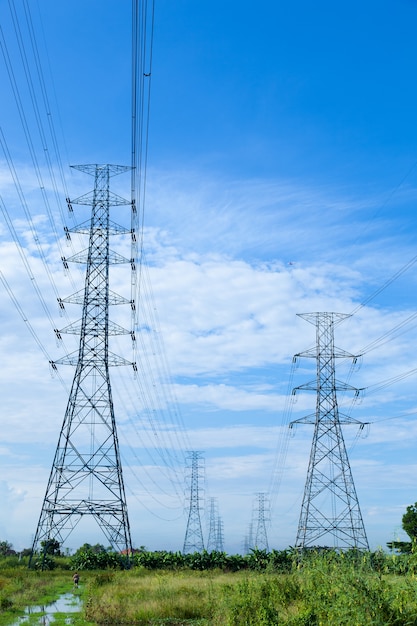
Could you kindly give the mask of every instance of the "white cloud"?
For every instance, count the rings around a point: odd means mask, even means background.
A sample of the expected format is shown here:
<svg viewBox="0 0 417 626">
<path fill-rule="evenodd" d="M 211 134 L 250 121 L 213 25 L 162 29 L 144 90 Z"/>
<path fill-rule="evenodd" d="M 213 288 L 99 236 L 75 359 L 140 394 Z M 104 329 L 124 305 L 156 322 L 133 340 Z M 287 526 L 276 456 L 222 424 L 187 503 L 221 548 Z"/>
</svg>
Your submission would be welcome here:
<svg viewBox="0 0 417 626">
<path fill-rule="evenodd" d="M 178 198 L 174 192 L 163 230 L 149 226 L 144 231 L 149 267 L 143 269 L 139 324 L 147 328 L 138 339 L 140 365 L 137 381 L 132 382 L 131 370 L 112 371 L 123 455 L 128 460 L 129 487 L 140 501 L 131 503 L 135 518 L 134 531 L 139 544 L 159 543 L 152 538 L 154 523 L 150 511 L 163 518 L 174 491 L 163 462 L 166 448 L 175 456 L 184 446 L 205 450 L 207 478 L 211 495 L 219 495 L 227 536 L 237 552 L 250 519 L 253 493 L 269 490 L 277 453 L 291 433 L 285 467 L 283 458 L 278 458 L 278 473 L 283 472 L 279 494 L 274 494 L 271 540 L 281 548 L 294 541 L 311 443 L 313 426 L 299 427 L 288 433 L 286 423 L 314 412 L 315 393 L 298 393 L 294 404 L 289 404 L 287 389 L 315 379 L 315 359 L 299 359 L 291 382 L 291 357 L 315 345 L 315 328 L 296 315 L 303 312 L 333 311 L 349 313 L 356 308 L 370 280 L 373 285 L 382 265 L 388 262 L 395 266 L 400 256 L 394 250 L 396 237 L 390 243 L 390 255 L 373 245 L 369 251 L 362 247 L 355 261 L 349 246 L 341 251 L 341 259 L 331 264 L 328 253 L 317 254 L 325 238 L 333 238 L 336 245 L 351 237 L 339 219 L 358 219 L 358 206 L 342 200 L 338 206 L 329 202 L 317 224 L 309 190 L 285 188 L 278 216 L 274 204 L 266 206 L 272 185 L 258 182 L 229 186 L 219 215 L 215 195 L 218 194 L 216 182 L 200 197 L 195 189 Z M 0 351 L 5 366 L 1 385 L 4 411 L 2 421 L 5 455 L 16 455 L 15 446 L 19 443 L 25 472 L 16 472 L 10 464 L 4 465 L 10 489 L 22 494 L 18 513 L 35 525 L 69 392 L 56 379 L 50 379 L 49 367 L 23 320 L 4 293 Z M 413 497 L 411 480 L 406 480 L 409 463 L 389 465 L 383 460 L 389 445 L 393 453 L 412 446 L 416 434 L 408 421 L 373 424 L 368 440 L 360 440 L 351 457 L 358 489 L 368 506 L 363 509 L 372 529 L 376 486 L 382 484 L 394 495 L 396 481 L 402 482 L 401 503 Z M 337 362 L 338 379 L 366 388 L 414 367 L 412 322 L 405 328 L 409 332 L 362 356 L 361 370 L 354 370 L 351 378 L 348 365 Z M 53 328 L 47 320 L 16 249 L 5 233 L 0 247 L 0 263 L 27 318 L 53 359 L 62 355 L 62 347 L 56 346 Z M 335 344 L 353 354 L 388 332 L 412 314 L 409 308 L 372 306 L 373 301 L 335 328 Z M 387 414 L 398 414 L 398 394 L 401 393 L 402 413 L 415 407 L 413 379 L 367 394 L 351 415 L 359 420 L 373 421 Z M 55 296 L 30 235 L 24 253 L 53 313 L 53 324 L 62 329 L 68 322 L 56 315 Z M 82 272 L 77 287 L 64 274 L 51 238 L 41 242 L 62 297 L 82 288 Z M 116 274 L 115 291 L 129 293 L 129 272 Z M 129 326 L 129 311 L 119 306 L 110 310 L 118 324 Z M 177 535 L 173 548 L 180 548 L 185 521 L 182 513 L 174 524 Z M 12 529 L 7 521 L 3 531 L 12 538 L 25 535 L 25 522 Z M 38 459 L 29 451 L 36 441 L 43 441 L 45 453 L 39 468 Z M 389 524 L 394 525 L 400 502 L 388 510 L 383 506 Z M 172 481 L 178 486 L 184 469 L 174 460 Z M 64 367 L 58 368 L 68 387 L 74 371 Z M 350 410 L 349 394 L 340 395 L 340 411 Z M 80 318 L 80 307 L 66 307 L 70 319 Z M 264 210 L 254 215 L 257 195 L 264 199 Z M 373 462 L 364 465 L 362 450 L 371 450 Z M 31 474 L 30 496 L 24 494 L 25 475 Z M 345 427 L 347 441 L 355 436 L 358 427 Z M 167 191 L 158 198 L 156 214 L 165 203 Z M 44 233 L 47 222 L 40 216 L 36 221 Z M 126 354 L 122 339 L 114 352 Z M 136 454 L 142 464 L 131 474 Z M 285 237 L 279 231 L 291 219 Z M 280 254 L 271 254 L 273 238 Z M 149 494 L 153 492 L 162 503 L 157 505 Z M 366 275 L 368 253 L 372 271 Z M 236 509 L 248 512 L 236 519 Z M 312 239 L 311 260 L 306 252 Z M 278 197 L 283 185 L 274 185 Z M 196 193 L 194 205 L 187 194 Z M 24 223 L 15 222 L 23 234 Z M 190 209 L 179 211 L 183 202 Z M 295 247 L 300 254 L 289 254 Z"/>
</svg>

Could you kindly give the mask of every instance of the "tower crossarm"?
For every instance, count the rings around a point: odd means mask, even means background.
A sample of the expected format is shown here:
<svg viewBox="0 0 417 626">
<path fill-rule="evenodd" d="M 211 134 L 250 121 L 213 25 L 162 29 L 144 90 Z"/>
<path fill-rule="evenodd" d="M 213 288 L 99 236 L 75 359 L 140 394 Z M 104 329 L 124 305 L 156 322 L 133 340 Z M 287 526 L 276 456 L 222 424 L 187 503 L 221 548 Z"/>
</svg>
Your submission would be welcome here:
<svg viewBox="0 0 417 626">
<path fill-rule="evenodd" d="M 360 392 L 364 391 L 364 388 L 358 388 L 341 381 L 335 380 L 334 381 L 329 383 L 331 384 L 326 385 L 324 380 L 320 388 L 321 390 L 330 389 L 336 391 L 349 391 L 353 392 L 356 396 L 360 394 Z M 317 381 L 313 380 L 293 388 L 292 395 L 296 395 L 296 391 L 318 391 Z"/>
<path fill-rule="evenodd" d="M 63 298 L 58 299 L 59 306 L 62 308 L 63 304 L 67 303 L 74 304 L 82 305 L 84 302 L 84 297 L 85 293 L 83 289 L 71 295 Z M 128 299 L 116 293 L 109 290 L 108 297 L 108 306 L 123 304 L 131 304 L 131 300 Z"/>
<path fill-rule="evenodd" d="M 132 230 L 128 228 L 122 226 L 116 223 L 109 219 L 108 234 L 109 236 L 113 235 L 128 234 L 132 234 Z M 91 221 L 88 220 L 76 226 L 66 228 L 69 232 L 89 235 L 91 230 Z"/>
<path fill-rule="evenodd" d="M 131 333 L 131 331 L 109 320 L 108 325 L 108 334 L 113 336 L 120 335 L 126 335 Z M 79 335 L 81 331 L 82 325 L 82 320 L 72 323 L 61 329 L 57 332 L 68 334 L 72 334 Z M 90 330 L 90 333 L 96 335 L 100 331 L 97 327 L 94 331 Z"/>
<path fill-rule="evenodd" d="M 90 264 L 90 266 L 94 266 L 101 263 L 103 260 L 101 257 L 102 252 L 97 252 L 94 254 L 95 251 L 90 248 L 79 252 L 75 254 L 70 257 L 63 257 L 62 261 L 65 265 L 65 262 L 70 262 L 86 264 Z M 105 260 L 109 265 L 116 264 L 132 263 L 132 259 L 125 257 L 114 251 L 108 250 L 106 254 Z"/>
</svg>

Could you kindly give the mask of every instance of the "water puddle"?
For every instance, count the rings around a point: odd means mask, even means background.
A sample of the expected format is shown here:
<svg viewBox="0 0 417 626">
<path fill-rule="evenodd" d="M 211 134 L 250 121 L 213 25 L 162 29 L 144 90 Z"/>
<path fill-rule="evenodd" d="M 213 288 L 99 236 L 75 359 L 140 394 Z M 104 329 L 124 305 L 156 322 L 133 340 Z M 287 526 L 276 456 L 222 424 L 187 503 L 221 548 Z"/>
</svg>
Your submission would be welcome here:
<svg viewBox="0 0 417 626">
<path fill-rule="evenodd" d="M 81 610 L 81 600 L 79 596 L 72 593 L 65 593 L 59 597 L 56 601 L 48 605 L 42 606 L 34 606 L 26 607 L 24 614 L 10 626 L 18 626 L 29 623 L 32 625 L 39 625 L 46 626 L 53 623 L 55 620 L 54 613 L 66 614 L 76 613 Z M 67 615 L 65 619 L 65 624 L 72 624 L 71 616 Z"/>
</svg>

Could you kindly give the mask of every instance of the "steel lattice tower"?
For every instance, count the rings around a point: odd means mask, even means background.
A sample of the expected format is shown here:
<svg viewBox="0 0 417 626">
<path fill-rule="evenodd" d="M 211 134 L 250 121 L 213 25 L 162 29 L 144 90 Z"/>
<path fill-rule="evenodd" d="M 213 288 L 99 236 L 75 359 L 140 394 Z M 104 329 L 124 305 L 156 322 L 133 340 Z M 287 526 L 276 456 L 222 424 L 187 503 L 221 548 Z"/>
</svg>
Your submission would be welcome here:
<svg viewBox="0 0 417 626">
<path fill-rule="evenodd" d="M 194 451 L 188 454 L 187 458 L 192 464 L 187 467 L 191 470 L 190 483 L 190 502 L 187 526 L 186 531 L 183 549 L 183 553 L 203 552 L 204 546 L 200 512 L 200 491 L 199 482 L 203 477 L 200 471 L 202 458 L 202 452 Z"/>
<path fill-rule="evenodd" d="M 253 536 L 253 523 L 252 521 L 249 525 L 248 534 L 249 535 L 245 536 L 244 543 L 244 554 L 248 554 L 251 549 L 253 549 L 254 545 Z"/>
<path fill-rule="evenodd" d="M 109 249 L 109 239 L 111 235 L 132 233 L 129 229 L 123 228 L 110 220 L 110 207 L 131 204 L 110 191 L 110 177 L 128 171 L 130 167 L 111 165 L 84 165 L 73 167 L 95 177 L 94 190 L 72 201 L 73 204 L 92 205 L 91 220 L 71 228 L 71 232 L 89 235 L 89 248 L 63 261 L 65 267 L 68 262 L 87 263 L 84 290 L 58 301 L 62 309 L 67 302 L 83 305 L 81 320 L 55 332 L 76 334 L 80 337 L 78 351 L 51 364 L 55 369 L 57 363 L 75 365 L 76 369 L 32 549 L 32 555 L 42 550 L 46 554 L 49 541 L 56 540 L 61 546 L 84 516 L 93 516 L 114 550 L 131 552 L 132 546 L 109 372 L 109 366 L 133 364 L 109 351 L 109 336 L 130 333 L 109 320 L 109 304 L 132 304 L 128 300 L 109 290 L 109 265 L 132 262 Z"/>
<path fill-rule="evenodd" d="M 215 550 L 218 552 L 223 552 L 224 550 L 224 525 L 222 520 L 220 516 L 217 519 L 216 545 Z"/>
<path fill-rule="evenodd" d="M 262 550 L 269 551 L 268 541 L 267 537 L 266 526 L 266 519 L 265 515 L 266 511 L 266 498 L 265 493 L 257 493 L 257 506 L 256 510 L 257 516 L 256 528 L 255 541 L 255 548 Z"/>
<path fill-rule="evenodd" d="M 210 499 L 209 525 L 207 544 L 206 550 L 209 552 L 213 551 L 217 549 L 217 528 L 216 521 L 218 517 L 218 509 L 217 505 L 216 498 L 212 497 Z"/>
<path fill-rule="evenodd" d="M 303 319 L 316 326 L 316 347 L 294 356 L 316 358 L 316 380 L 295 388 L 293 394 L 298 390 L 313 390 L 317 394 L 316 413 L 291 423 L 310 423 L 315 425 L 311 452 L 295 547 L 302 548 L 319 546 L 340 549 L 355 548 L 369 550 L 368 543 L 340 423 L 355 423 L 364 426 L 357 421 L 338 412 L 337 391 L 352 391 L 358 394 L 359 390 L 345 383 L 337 381 L 335 375 L 335 358 L 351 358 L 355 361 L 357 357 L 334 347 L 334 326 L 342 320 L 350 316 L 344 314 L 321 312 L 300 315 Z"/>
</svg>

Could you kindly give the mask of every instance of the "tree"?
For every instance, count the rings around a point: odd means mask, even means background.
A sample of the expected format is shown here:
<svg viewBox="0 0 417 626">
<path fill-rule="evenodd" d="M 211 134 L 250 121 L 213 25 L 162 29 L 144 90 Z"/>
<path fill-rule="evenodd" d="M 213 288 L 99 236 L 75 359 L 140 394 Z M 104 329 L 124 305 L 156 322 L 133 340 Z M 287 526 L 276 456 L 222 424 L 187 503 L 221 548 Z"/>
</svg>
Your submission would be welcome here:
<svg viewBox="0 0 417 626">
<path fill-rule="evenodd" d="M 99 554 L 103 552 L 111 551 L 111 547 L 106 549 L 103 545 L 98 543 L 94 545 L 92 545 L 88 543 L 84 543 L 80 548 L 79 547 L 75 553 L 75 555 L 76 555 L 82 552 L 89 551 L 90 551 L 95 554 Z"/>
<path fill-rule="evenodd" d="M 71 569 L 80 570 L 107 569 L 114 569 L 118 568 L 123 569 L 124 565 L 124 559 L 120 554 L 107 550 L 100 544 L 96 544 L 92 546 L 86 542 L 84 545 L 79 548 L 71 558 L 70 563 Z"/>
<path fill-rule="evenodd" d="M 408 535 L 412 541 L 417 540 L 417 501 L 415 504 L 408 506 L 405 513 L 402 518 L 402 525 L 403 529 Z"/>
<path fill-rule="evenodd" d="M 54 556 L 59 556 L 61 555 L 60 550 L 60 543 L 55 539 L 49 538 L 49 539 L 42 541 L 41 542 L 42 552 L 49 555 Z"/>
<path fill-rule="evenodd" d="M 15 555 L 16 553 L 13 549 L 13 548 L 12 544 L 7 541 L 0 541 L 0 556 L 8 556 Z"/>
<path fill-rule="evenodd" d="M 413 547 L 417 541 L 417 503 L 408 506 L 405 513 L 402 518 L 402 527 L 409 537 L 410 537 L 411 541 L 394 541 L 387 543 L 387 547 L 391 550 L 394 550 L 402 554 L 413 552 Z"/>
</svg>

